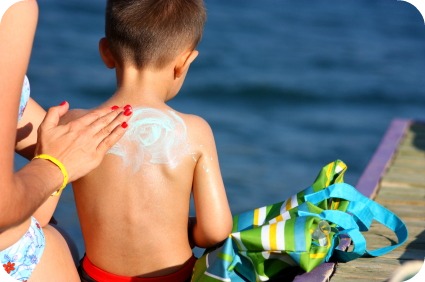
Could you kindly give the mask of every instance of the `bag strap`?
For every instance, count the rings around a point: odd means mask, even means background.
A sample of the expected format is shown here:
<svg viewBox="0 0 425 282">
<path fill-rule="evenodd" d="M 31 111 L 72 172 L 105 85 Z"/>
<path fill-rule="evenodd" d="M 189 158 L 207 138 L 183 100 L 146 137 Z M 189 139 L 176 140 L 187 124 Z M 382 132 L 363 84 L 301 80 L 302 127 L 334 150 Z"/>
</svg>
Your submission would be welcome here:
<svg viewBox="0 0 425 282">
<path fill-rule="evenodd" d="M 389 252 L 400 246 L 407 240 L 408 232 L 405 224 L 399 217 L 389 210 L 372 200 L 366 197 L 351 185 L 344 183 L 336 183 L 318 192 L 305 196 L 305 200 L 313 203 L 317 203 L 324 200 L 332 198 L 338 198 L 350 201 L 350 205 L 348 207 L 347 212 L 353 214 L 358 219 L 360 219 L 364 227 L 368 230 L 372 221 L 375 220 L 382 224 L 394 232 L 398 240 L 397 244 L 376 249 L 371 251 L 366 249 L 366 253 L 372 256 L 380 256 Z"/>
<path fill-rule="evenodd" d="M 322 201 L 327 200 L 331 198 L 338 198 L 348 200 L 350 201 L 349 206 L 350 210 L 345 210 L 351 213 L 354 217 L 359 225 L 360 231 L 367 231 L 370 227 L 374 217 L 370 210 L 367 206 L 364 201 L 364 196 L 360 194 L 352 193 L 353 194 L 346 192 L 353 189 L 357 192 L 353 187 L 345 183 L 340 183 L 336 184 L 333 184 L 318 192 L 307 195 L 305 195 L 305 200 L 314 204 L 317 204 Z"/>
</svg>

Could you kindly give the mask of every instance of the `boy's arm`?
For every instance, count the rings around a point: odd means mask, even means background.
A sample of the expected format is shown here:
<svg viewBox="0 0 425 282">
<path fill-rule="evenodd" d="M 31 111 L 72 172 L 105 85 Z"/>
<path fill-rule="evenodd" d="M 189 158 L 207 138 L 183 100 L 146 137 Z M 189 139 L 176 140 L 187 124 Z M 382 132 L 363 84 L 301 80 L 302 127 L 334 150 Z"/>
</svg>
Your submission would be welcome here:
<svg viewBox="0 0 425 282">
<path fill-rule="evenodd" d="M 40 106 L 32 99 L 30 98 L 28 102 L 25 110 L 21 119 L 18 123 L 15 150 L 15 152 L 29 160 L 31 160 L 34 156 L 35 146 L 37 142 L 37 130 L 39 126 L 45 117 L 46 111 Z"/>
<path fill-rule="evenodd" d="M 34 156 L 34 152 L 37 141 L 37 129 L 43 120 L 46 113 L 45 110 L 32 99 L 30 99 L 22 117 L 18 124 L 15 152 L 29 160 L 31 160 Z M 49 222 L 57 206 L 60 196 L 50 196 L 35 212 L 33 215 L 35 217 L 42 227 L 46 226 Z"/>
<path fill-rule="evenodd" d="M 204 248 L 210 247 L 221 242 L 229 236 L 232 228 L 232 217 L 225 190 L 220 170 L 217 152 L 213 134 L 211 129 L 207 122 L 200 118 L 196 118 L 194 122 L 196 144 L 199 144 L 200 155 L 195 168 L 193 184 L 193 195 L 196 214 L 196 220 L 192 220 L 192 231 L 189 237 L 192 237 L 195 245 Z"/>
</svg>

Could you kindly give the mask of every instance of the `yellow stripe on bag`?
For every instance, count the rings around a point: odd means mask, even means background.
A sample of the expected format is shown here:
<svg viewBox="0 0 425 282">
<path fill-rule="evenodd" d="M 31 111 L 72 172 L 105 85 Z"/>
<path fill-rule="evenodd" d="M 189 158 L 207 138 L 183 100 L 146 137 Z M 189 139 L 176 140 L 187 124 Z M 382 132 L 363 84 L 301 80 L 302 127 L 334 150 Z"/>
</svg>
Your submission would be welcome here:
<svg viewBox="0 0 425 282">
<path fill-rule="evenodd" d="M 340 200 L 338 199 L 333 199 L 333 201 L 331 209 L 336 210 L 339 208 Z"/>
<path fill-rule="evenodd" d="M 298 201 L 297 194 L 296 194 L 292 196 L 285 201 L 285 205 L 286 211 L 288 211 L 292 209 L 293 208 L 298 206 Z"/>
<path fill-rule="evenodd" d="M 266 207 L 262 207 L 254 210 L 254 219 L 253 223 L 255 226 L 259 226 L 263 225 L 266 218 L 267 212 Z"/>
<path fill-rule="evenodd" d="M 310 254 L 310 258 L 315 259 L 320 259 L 325 257 L 326 255 L 326 253 L 318 253 L 314 254 Z"/>
<path fill-rule="evenodd" d="M 326 173 L 326 187 L 329 186 L 330 182 L 331 181 L 333 180 L 331 176 L 334 170 L 334 163 L 331 163 L 328 167 Z"/>
<path fill-rule="evenodd" d="M 270 227 L 269 235 L 270 243 L 270 249 L 273 250 L 277 250 L 277 239 L 276 241 L 277 233 L 277 224 L 271 224 Z"/>
<path fill-rule="evenodd" d="M 291 199 L 289 199 L 291 198 L 287 199 L 286 204 L 286 209 L 287 211 L 291 209 Z"/>
<path fill-rule="evenodd" d="M 254 218 L 253 225 L 258 226 L 259 224 L 259 209 L 255 209 L 254 212 Z"/>
<path fill-rule="evenodd" d="M 283 221 L 283 216 L 280 214 L 268 222 L 271 224 L 276 223 L 282 221 Z"/>
</svg>

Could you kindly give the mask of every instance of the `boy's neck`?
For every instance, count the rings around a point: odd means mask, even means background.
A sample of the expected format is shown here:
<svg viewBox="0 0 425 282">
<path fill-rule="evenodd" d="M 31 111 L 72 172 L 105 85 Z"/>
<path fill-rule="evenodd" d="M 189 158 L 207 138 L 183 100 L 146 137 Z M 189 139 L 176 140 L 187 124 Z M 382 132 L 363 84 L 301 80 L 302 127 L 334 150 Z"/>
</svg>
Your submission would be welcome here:
<svg viewBox="0 0 425 282">
<path fill-rule="evenodd" d="M 173 70 L 169 68 L 165 68 L 160 70 L 152 69 L 139 69 L 132 67 L 116 68 L 117 89 L 114 95 L 110 100 L 118 104 L 130 104 L 135 107 L 139 105 L 150 106 L 160 106 L 166 104 L 164 103 L 175 96 L 173 92 L 175 82 Z"/>
</svg>

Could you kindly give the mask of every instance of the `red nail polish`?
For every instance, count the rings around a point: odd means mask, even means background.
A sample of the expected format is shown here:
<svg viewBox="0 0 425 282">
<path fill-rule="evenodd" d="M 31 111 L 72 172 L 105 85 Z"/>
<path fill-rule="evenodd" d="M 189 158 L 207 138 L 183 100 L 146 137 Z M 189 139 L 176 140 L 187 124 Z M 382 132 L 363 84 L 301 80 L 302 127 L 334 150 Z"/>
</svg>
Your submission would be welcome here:
<svg viewBox="0 0 425 282">
<path fill-rule="evenodd" d="M 124 115 L 126 116 L 130 116 L 132 114 L 132 110 L 131 109 L 127 109 L 124 111 Z"/>
<path fill-rule="evenodd" d="M 117 110 L 119 107 L 115 105 L 111 107 L 111 110 Z"/>
<path fill-rule="evenodd" d="M 64 101 L 62 102 L 58 105 L 62 106 L 66 104 L 67 102 L 68 101 Z"/>
<path fill-rule="evenodd" d="M 124 106 L 124 108 L 125 110 L 130 109 L 132 109 L 131 105 L 128 104 Z"/>
<path fill-rule="evenodd" d="M 128 126 L 129 125 L 125 122 L 124 121 L 121 125 L 122 128 L 127 128 Z"/>
</svg>

